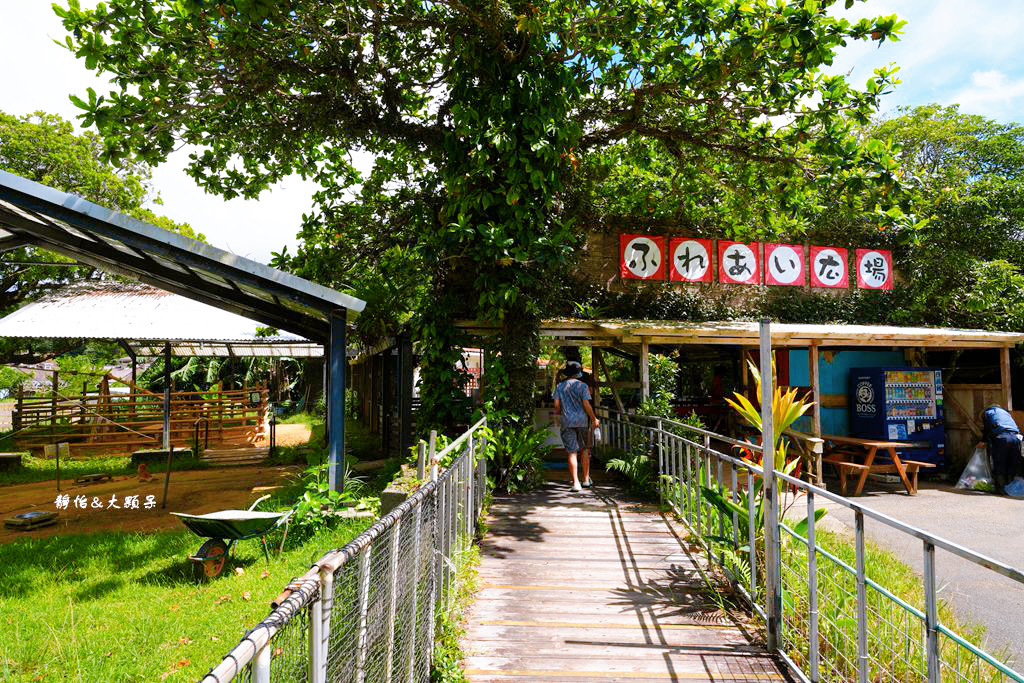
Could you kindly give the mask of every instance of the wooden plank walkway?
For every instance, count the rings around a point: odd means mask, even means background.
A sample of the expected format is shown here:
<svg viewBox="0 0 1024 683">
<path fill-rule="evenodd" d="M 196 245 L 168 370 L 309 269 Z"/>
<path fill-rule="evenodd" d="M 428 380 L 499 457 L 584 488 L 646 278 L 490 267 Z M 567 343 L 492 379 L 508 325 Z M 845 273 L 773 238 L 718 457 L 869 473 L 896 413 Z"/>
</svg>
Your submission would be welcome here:
<svg viewBox="0 0 1024 683">
<path fill-rule="evenodd" d="M 467 679 L 475 683 L 506 681 L 652 681 L 789 681 L 774 660 L 754 641 L 752 632 L 735 616 L 722 611 L 699 574 L 700 551 L 686 542 L 684 528 L 657 511 L 657 506 L 632 500 L 610 486 L 602 485 L 575 495 L 565 483 L 553 483 L 530 495 L 495 497 L 488 520 L 489 530 L 481 545 L 480 590 L 467 616 L 463 666 Z"/>
</svg>

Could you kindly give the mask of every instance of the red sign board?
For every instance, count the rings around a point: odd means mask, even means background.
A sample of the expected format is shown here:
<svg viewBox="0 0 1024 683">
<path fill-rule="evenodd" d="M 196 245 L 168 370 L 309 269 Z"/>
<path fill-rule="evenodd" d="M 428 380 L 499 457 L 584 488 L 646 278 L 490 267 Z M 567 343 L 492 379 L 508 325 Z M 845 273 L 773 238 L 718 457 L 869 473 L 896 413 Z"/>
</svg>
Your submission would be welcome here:
<svg viewBox="0 0 1024 683">
<path fill-rule="evenodd" d="M 805 264 L 805 254 L 803 245 L 764 244 L 764 263 L 765 283 L 769 285 L 782 286 L 805 286 L 807 282 L 807 274 Z"/>
<path fill-rule="evenodd" d="M 738 284 L 751 285 L 760 284 L 761 276 L 759 243 L 741 243 L 725 241 L 718 241 L 718 259 L 719 281 L 724 284 Z"/>
<path fill-rule="evenodd" d="M 671 238 L 669 252 L 671 259 L 671 263 L 669 268 L 670 280 L 674 282 L 703 283 L 709 283 L 713 281 L 714 271 L 712 264 L 713 245 L 712 240 L 684 238 Z"/>
<path fill-rule="evenodd" d="M 810 270 L 812 287 L 821 288 L 849 288 L 848 260 L 849 262 L 848 252 L 845 248 L 812 246 L 810 250 Z"/>
<path fill-rule="evenodd" d="M 666 239 L 662 237 L 652 237 L 640 235 L 621 235 L 620 240 L 620 274 L 623 279 L 656 280 L 664 280 L 666 272 L 665 256 L 666 246 Z"/>
<path fill-rule="evenodd" d="M 856 249 L 857 284 L 860 289 L 892 290 L 894 278 L 891 251 L 881 250 Z"/>
</svg>

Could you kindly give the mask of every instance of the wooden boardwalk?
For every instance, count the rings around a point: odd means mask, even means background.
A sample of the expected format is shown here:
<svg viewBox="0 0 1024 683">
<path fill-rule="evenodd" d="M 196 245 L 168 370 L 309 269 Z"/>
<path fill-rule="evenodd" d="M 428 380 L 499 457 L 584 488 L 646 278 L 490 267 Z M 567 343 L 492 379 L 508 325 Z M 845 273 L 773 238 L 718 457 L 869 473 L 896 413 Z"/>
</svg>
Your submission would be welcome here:
<svg viewBox="0 0 1024 683">
<path fill-rule="evenodd" d="M 467 678 L 474 683 L 505 681 L 737 681 L 789 681 L 741 621 L 721 609 L 698 572 L 699 550 L 686 542 L 684 529 L 650 504 L 632 501 L 611 486 L 599 486 L 574 495 L 565 483 L 552 483 L 535 494 L 496 497 L 490 511 L 488 532 L 483 541 L 479 593 L 467 616 L 463 665 Z"/>
</svg>

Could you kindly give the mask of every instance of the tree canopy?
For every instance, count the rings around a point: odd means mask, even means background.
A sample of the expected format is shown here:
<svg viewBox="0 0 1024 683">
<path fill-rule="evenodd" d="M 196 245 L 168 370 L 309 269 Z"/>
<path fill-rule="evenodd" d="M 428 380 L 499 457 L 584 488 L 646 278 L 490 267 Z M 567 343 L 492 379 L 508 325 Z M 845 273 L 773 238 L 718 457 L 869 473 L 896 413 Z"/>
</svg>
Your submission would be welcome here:
<svg viewBox="0 0 1024 683">
<path fill-rule="evenodd" d="M 293 173 L 316 179 L 323 188 L 303 227 L 304 249 L 295 259 L 279 259 L 335 284 L 386 277 L 388 264 L 414 262 L 421 270 L 421 297 L 412 323 L 423 354 L 423 425 L 453 418 L 459 316 L 494 322 L 499 331 L 490 343 L 488 389 L 501 404 L 525 415 L 530 405 L 540 316 L 550 300 L 551 280 L 565 269 L 581 239 L 577 212 L 594 187 L 625 163 L 615 155 L 652 153 L 672 180 L 686 178 L 704 190 L 703 206 L 743 206 L 742 194 L 756 194 L 761 211 L 743 229 L 773 232 L 800 220 L 824 191 L 835 197 L 895 193 L 899 184 L 885 144 L 859 145 L 852 126 L 868 123 L 880 96 L 895 82 L 892 70 L 878 70 L 861 90 L 821 71 L 850 40 L 881 41 L 894 38 L 903 24 L 895 16 L 849 22 L 830 15 L 834 0 L 609 0 L 605 2 L 443 0 L 431 3 L 399 1 L 116 0 L 85 11 L 73 0 L 57 9 L 68 31 L 67 44 L 91 68 L 111 75 L 113 91 L 76 97 L 85 123 L 101 130 L 109 158 L 159 162 L 181 142 L 198 146 L 188 170 L 204 187 L 227 196 L 256 196 L 272 182 Z M 374 169 L 363 178 L 350 160 L 356 149 L 376 155 Z M 646 190 L 643 183 L 625 185 L 631 197 Z M 408 259 L 392 259 L 398 249 L 408 249 Z"/>
</svg>

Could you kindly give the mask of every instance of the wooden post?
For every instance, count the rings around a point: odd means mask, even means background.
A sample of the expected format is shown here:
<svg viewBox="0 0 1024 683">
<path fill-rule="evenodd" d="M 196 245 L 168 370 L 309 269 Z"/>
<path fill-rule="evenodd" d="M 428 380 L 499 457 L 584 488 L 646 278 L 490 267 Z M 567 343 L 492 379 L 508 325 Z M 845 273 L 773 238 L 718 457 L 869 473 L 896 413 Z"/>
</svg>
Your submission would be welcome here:
<svg viewBox="0 0 1024 683">
<path fill-rule="evenodd" d="M 1009 347 L 1001 347 L 1000 352 L 1001 386 L 1004 408 L 1008 411 L 1013 411 L 1012 400 Z"/>
<path fill-rule="evenodd" d="M 15 431 L 21 430 L 24 393 L 24 388 L 22 384 L 19 384 L 17 391 L 17 400 L 16 409 L 12 417 L 12 426 Z"/>
<path fill-rule="evenodd" d="M 815 437 L 821 437 L 822 433 L 821 420 L 821 406 L 820 369 L 819 365 L 820 353 L 819 348 L 817 344 L 813 344 L 808 348 L 809 358 L 810 382 L 814 400 L 812 423 L 812 432 Z"/>
<path fill-rule="evenodd" d="M 650 395 L 649 360 L 649 341 L 645 338 L 641 338 L 641 345 L 640 371 L 641 393 L 641 400 L 645 401 L 649 399 Z"/>
<path fill-rule="evenodd" d="M 57 412 L 58 408 L 57 403 L 57 397 L 59 389 L 59 375 L 58 370 L 54 370 L 52 380 L 51 419 L 51 433 L 55 433 L 56 429 Z"/>
<path fill-rule="evenodd" d="M 625 408 L 617 389 L 613 382 L 604 359 L 603 354 L 600 354 L 595 357 L 595 365 L 599 363 L 601 369 L 610 388 L 618 410 L 621 413 L 625 414 Z M 594 352 L 598 352 L 596 348 Z"/>
</svg>

